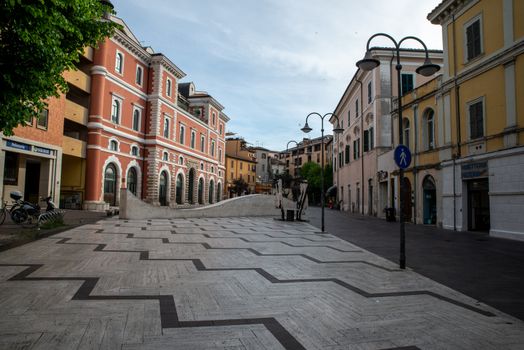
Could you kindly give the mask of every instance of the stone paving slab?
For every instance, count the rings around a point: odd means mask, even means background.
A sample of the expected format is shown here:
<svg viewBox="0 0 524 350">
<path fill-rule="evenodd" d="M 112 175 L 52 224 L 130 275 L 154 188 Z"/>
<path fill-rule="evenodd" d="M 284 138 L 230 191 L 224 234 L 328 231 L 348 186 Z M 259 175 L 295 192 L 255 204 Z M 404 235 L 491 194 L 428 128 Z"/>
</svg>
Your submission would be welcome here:
<svg viewBox="0 0 524 350">
<path fill-rule="evenodd" d="M 329 234 L 317 234 L 317 229 L 306 223 L 287 223 L 268 218 L 216 218 L 179 220 L 106 220 L 72 229 L 66 232 L 0 253 L 0 349 L 262 349 L 522 349 L 524 345 L 524 323 L 475 300 L 408 270 L 402 271 L 389 261 Z"/>
</svg>

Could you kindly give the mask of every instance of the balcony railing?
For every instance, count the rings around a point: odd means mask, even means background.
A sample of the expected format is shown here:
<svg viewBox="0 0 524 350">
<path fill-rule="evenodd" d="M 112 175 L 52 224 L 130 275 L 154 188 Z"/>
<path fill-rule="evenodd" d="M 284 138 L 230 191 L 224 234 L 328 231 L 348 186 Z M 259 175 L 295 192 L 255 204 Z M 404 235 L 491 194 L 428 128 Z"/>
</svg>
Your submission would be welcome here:
<svg viewBox="0 0 524 350">
<path fill-rule="evenodd" d="M 62 144 L 63 154 L 69 155 L 82 158 L 86 158 L 86 156 L 87 142 L 83 141 L 73 138 L 64 135 Z"/>
<path fill-rule="evenodd" d="M 66 118 L 75 122 L 86 126 L 88 121 L 88 109 L 68 99 L 66 99 L 65 110 L 65 118 Z"/>
<path fill-rule="evenodd" d="M 85 92 L 90 93 L 90 91 L 91 77 L 82 71 L 78 70 L 69 70 L 64 72 L 64 77 L 67 82 L 75 86 Z"/>
</svg>

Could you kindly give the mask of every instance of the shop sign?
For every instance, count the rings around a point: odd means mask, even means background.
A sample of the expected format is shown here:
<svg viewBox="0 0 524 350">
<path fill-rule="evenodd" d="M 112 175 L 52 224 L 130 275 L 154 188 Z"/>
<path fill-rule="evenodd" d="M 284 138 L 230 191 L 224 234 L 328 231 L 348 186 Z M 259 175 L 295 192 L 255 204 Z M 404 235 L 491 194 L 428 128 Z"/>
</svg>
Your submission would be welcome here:
<svg viewBox="0 0 524 350">
<path fill-rule="evenodd" d="M 7 140 L 6 145 L 9 147 L 21 150 L 30 151 L 31 149 L 31 145 L 30 145 L 23 143 L 16 142 L 11 140 Z"/>
<path fill-rule="evenodd" d="M 487 177 L 488 175 L 488 163 L 487 161 L 485 162 L 481 162 L 465 164 L 461 166 L 461 171 L 463 180 L 464 179 L 472 178 Z"/>
<path fill-rule="evenodd" d="M 51 150 L 49 149 L 36 146 L 33 146 L 33 151 L 37 153 L 39 153 L 49 155 L 51 154 Z"/>
</svg>

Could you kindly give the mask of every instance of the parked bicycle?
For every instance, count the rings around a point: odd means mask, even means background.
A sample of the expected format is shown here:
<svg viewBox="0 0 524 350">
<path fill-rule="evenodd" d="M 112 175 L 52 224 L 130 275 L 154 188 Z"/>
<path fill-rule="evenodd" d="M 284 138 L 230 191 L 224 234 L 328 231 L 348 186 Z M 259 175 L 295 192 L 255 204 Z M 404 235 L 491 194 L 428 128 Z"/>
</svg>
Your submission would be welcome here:
<svg viewBox="0 0 524 350">
<path fill-rule="evenodd" d="M 17 224 L 21 224 L 25 226 L 33 226 L 38 224 L 41 213 L 41 209 L 39 204 L 35 204 L 22 200 L 22 194 L 18 191 L 14 191 L 10 193 L 11 200 L 13 198 L 14 203 L 8 211 L 7 206 L 7 201 L 4 202 L 0 214 L 0 224 L 4 223 L 6 215 L 9 213 L 11 220 Z M 47 197 L 40 200 L 46 202 L 46 212 L 54 211 L 56 208 L 50 197 Z"/>
</svg>

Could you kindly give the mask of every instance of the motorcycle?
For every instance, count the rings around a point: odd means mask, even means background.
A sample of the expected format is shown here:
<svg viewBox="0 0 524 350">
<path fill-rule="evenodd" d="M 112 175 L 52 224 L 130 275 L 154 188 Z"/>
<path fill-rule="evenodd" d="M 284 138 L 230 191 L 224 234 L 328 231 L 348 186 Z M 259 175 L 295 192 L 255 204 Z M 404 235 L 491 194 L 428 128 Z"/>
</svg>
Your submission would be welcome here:
<svg viewBox="0 0 524 350">
<path fill-rule="evenodd" d="M 30 225 L 37 224 L 39 216 L 40 216 L 41 208 L 39 204 L 34 204 L 27 201 L 22 200 L 22 194 L 18 191 L 14 191 L 10 193 L 10 197 L 16 202 L 11 209 L 10 212 L 11 219 L 18 224 L 28 224 Z M 56 209 L 55 205 L 52 201 L 50 196 L 45 198 L 41 198 L 41 202 L 46 202 L 46 212 L 52 211 Z"/>
</svg>

